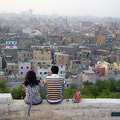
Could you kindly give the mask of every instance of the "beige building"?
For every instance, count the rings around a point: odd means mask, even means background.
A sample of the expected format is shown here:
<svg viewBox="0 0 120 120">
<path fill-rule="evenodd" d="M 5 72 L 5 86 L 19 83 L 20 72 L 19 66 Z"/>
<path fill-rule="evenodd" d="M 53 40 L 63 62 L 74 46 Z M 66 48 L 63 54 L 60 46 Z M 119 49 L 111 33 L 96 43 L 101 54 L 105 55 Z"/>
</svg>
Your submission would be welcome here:
<svg viewBox="0 0 120 120">
<path fill-rule="evenodd" d="M 18 74 L 18 64 L 14 63 L 7 63 L 7 67 L 6 70 L 8 75 L 11 74 Z"/>
<path fill-rule="evenodd" d="M 29 60 L 33 58 L 32 56 L 32 52 L 30 51 L 20 51 L 22 52 L 18 52 L 18 60 L 21 61 Z"/>
<path fill-rule="evenodd" d="M 105 76 L 113 75 L 114 65 L 104 61 L 99 61 L 96 63 L 100 66 L 105 67 Z"/>
<path fill-rule="evenodd" d="M 113 61 L 114 69 L 119 70 L 120 70 L 120 63 L 114 62 Z"/>
<path fill-rule="evenodd" d="M 105 35 L 101 34 L 99 34 L 98 37 L 98 44 L 104 44 L 106 39 Z"/>
<path fill-rule="evenodd" d="M 40 60 L 51 60 L 52 58 L 51 51 L 46 49 L 43 49 L 39 50 L 33 50 L 33 59 Z"/>
<path fill-rule="evenodd" d="M 69 61 L 69 55 L 68 54 L 64 54 L 59 52 L 55 52 L 54 55 L 54 59 L 56 64 L 59 65 L 66 65 L 66 67 L 68 67 Z"/>
</svg>

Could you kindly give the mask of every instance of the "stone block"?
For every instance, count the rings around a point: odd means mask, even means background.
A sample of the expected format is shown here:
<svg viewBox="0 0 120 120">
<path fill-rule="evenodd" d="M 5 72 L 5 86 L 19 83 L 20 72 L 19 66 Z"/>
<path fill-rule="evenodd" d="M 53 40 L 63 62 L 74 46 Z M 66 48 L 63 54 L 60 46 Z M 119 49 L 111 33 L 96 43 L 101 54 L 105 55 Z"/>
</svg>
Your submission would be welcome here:
<svg viewBox="0 0 120 120">
<path fill-rule="evenodd" d="M 12 97 L 10 93 L 3 93 L 1 94 L 0 95 L 0 104 L 11 104 L 12 102 Z"/>
</svg>

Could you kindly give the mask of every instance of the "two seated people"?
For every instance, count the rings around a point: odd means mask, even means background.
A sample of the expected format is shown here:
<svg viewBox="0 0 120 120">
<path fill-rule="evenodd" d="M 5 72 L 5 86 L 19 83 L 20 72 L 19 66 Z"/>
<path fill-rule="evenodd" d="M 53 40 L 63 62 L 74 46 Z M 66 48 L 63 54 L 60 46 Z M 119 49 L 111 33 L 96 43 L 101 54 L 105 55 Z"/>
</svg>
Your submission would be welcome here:
<svg viewBox="0 0 120 120">
<path fill-rule="evenodd" d="M 59 68 L 57 66 L 53 66 L 51 67 L 50 76 L 46 77 L 43 81 L 45 89 L 46 95 L 46 99 L 48 102 L 48 103 L 52 104 L 56 104 L 61 103 L 63 99 L 64 85 L 64 79 L 58 75 Z M 25 78 L 24 85 L 24 90 L 26 94 L 25 98 L 24 99 L 27 104 L 40 104 L 42 101 L 42 99 L 40 95 L 40 82 L 36 80 L 36 75 L 34 71 L 28 71 Z"/>
</svg>

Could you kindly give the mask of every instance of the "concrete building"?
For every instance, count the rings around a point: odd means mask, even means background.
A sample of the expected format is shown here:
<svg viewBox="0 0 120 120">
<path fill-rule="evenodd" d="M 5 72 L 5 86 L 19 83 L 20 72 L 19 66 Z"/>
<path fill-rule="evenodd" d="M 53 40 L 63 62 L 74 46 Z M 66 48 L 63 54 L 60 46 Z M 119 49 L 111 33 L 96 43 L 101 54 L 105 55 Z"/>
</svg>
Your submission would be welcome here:
<svg viewBox="0 0 120 120">
<path fill-rule="evenodd" d="M 18 74 L 18 64 L 14 63 L 7 63 L 6 71 L 8 75 L 13 74 Z"/>
<path fill-rule="evenodd" d="M 88 81 L 94 83 L 96 83 L 96 77 L 97 77 L 94 71 L 90 70 L 85 70 L 82 72 L 82 76 L 81 79 L 82 77 L 82 82 Z"/>
<path fill-rule="evenodd" d="M 40 60 L 51 60 L 52 58 L 51 51 L 47 49 L 43 49 L 39 50 L 33 50 L 33 59 Z"/>
<path fill-rule="evenodd" d="M 64 66 L 68 67 L 69 61 L 69 55 L 68 54 L 64 54 L 59 52 L 55 52 L 54 55 L 54 60 L 57 65 L 66 65 Z"/>
<path fill-rule="evenodd" d="M 35 70 L 35 66 L 36 64 L 41 65 L 43 65 L 48 64 L 48 65 L 52 64 L 52 60 L 39 60 L 33 59 L 28 61 L 31 63 L 31 69 Z"/>
<path fill-rule="evenodd" d="M 25 63 L 19 62 L 18 65 L 18 73 L 24 76 L 25 76 L 28 71 L 31 70 L 31 63 L 29 62 L 23 62 Z"/>
<path fill-rule="evenodd" d="M 106 39 L 105 35 L 101 34 L 99 34 L 98 37 L 97 43 L 100 44 L 104 44 L 106 40 Z"/>
<path fill-rule="evenodd" d="M 105 68 L 105 76 L 112 76 L 114 72 L 113 73 L 114 69 L 114 65 L 104 61 L 99 61 L 96 63 L 100 66 Z"/>
<path fill-rule="evenodd" d="M 35 63 L 35 71 L 37 76 L 39 80 L 43 80 L 46 79 L 44 78 L 48 76 L 52 66 L 54 65 L 52 64 L 39 64 Z M 65 73 L 66 69 L 66 66 L 64 65 L 58 65 L 59 69 L 59 71 L 58 75 L 64 78 L 65 78 L 65 77 L 66 71 Z"/>
<path fill-rule="evenodd" d="M 79 60 L 82 58 L 84 58 L 89 59 L 91 56 L 91 51 L 85 50 L 80 51 L 82 52 L 77 52 L 76 59 Z"/>
<path fill-rule="evenodd" d="M 115 71 L 116 70 L 120 70 L 120 63 L 114 62 L 113 63 Z"/>
<path fill-rule="evenodd" d="M 67 54 L 72 55 L 74 54 L 74 48 L 73 47 L 63 46 L 59 46 L 58 49 L 59 52 L 63 52 Z"/>
<path fill-rule="evenodd" d="M 96 76 L 102 77 L 100 76 L 105 76 L 105 68 L 100 66 L 90 67 L 89 65 L 89 70 L 93 70 L 95 72 Z"/>
<path fill-rule="evenodd" d="M 4 48 L 2 48 L 2 52 L 4 55 L 6 59 L 6 60 L 10 61 L 13 60 L 17 61 L 18 59 L 18 50 L 17 46 L 7 46 Z"/>
<path fill-rule="evenodd" d="M 32 58 L 33 54 L 32 56 L 33 53 L 30 51 L 22 51 L 18 52 L 18 60 L 21 61 L 26 61 L 32 59 L 34 58 Z"/>
</svg>

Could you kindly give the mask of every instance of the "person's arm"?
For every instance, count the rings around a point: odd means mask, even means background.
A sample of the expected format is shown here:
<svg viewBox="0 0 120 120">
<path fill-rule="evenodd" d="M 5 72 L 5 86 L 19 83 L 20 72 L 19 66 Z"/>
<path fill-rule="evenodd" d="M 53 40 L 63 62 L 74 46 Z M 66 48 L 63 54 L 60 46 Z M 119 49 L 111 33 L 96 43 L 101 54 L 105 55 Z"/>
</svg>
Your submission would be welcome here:
<svg viewBox="0 0 120 120">
<path fill-rule="evenodd" d="M 46 84 L 46 77 L 43 81 L 44 84 Z"/>
<path fill-rule="evenodd" d="M 26 86 L 24 86 L 24 91 L 26 94 Z"/>
</svg>

